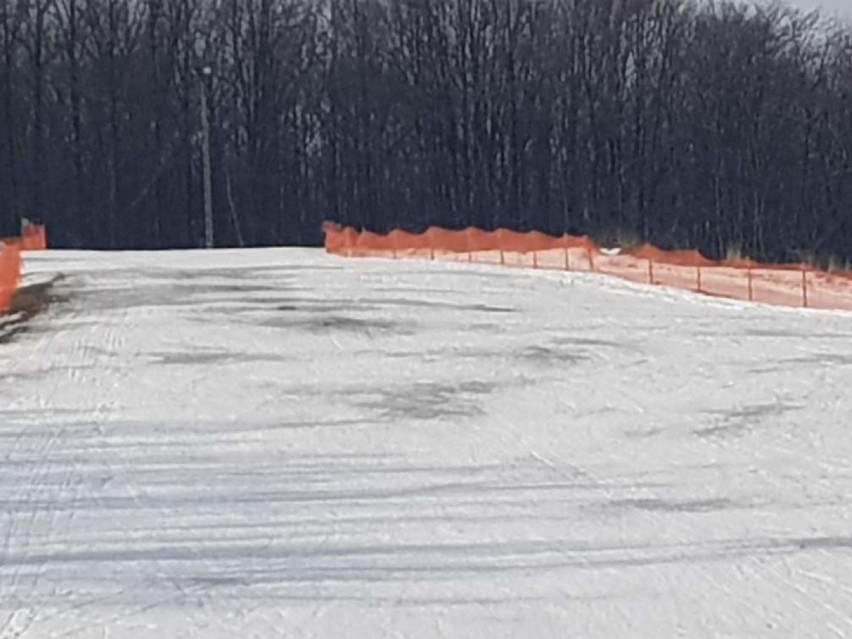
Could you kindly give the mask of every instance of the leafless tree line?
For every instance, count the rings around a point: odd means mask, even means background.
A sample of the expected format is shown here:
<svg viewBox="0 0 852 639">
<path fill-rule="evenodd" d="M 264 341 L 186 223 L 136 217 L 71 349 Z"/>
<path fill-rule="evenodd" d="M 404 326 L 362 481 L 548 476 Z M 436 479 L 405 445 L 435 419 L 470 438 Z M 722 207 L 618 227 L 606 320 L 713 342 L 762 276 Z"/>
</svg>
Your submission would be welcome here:
<svg viewBox="0 0 852 639">
<path fill-rule="evenodd" d="M 198 247 L 203 237 L 199 90 L 208 82 L 216 240 L 218 245 L 315 243 L 323 218 L 371 229 L 480 226 L 591 234 L 600 239 L 635 238 L 667 246 L 698 247 L 714 257 L 734 247 L 761 259 L 786 260 L 803 251 L 852 258 L 852 30 L 788 8 L 683 0 L 0 0 L 0 223 L 9 233 L 22 215 L 48 223 L 53 244 L 78 247 Z M 198 73 L 203 64 L 214 69 L 209 77 Z"/>
</svg>

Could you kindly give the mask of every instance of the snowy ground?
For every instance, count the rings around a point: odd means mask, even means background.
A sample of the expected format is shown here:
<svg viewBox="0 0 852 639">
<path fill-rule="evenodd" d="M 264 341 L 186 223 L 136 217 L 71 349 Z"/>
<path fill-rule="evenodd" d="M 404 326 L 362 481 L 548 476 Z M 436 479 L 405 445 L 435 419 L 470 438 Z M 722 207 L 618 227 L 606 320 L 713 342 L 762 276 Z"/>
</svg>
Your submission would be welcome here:
<svg viewBox="0 0 852 639">
<path fill-rule="evenodd" d="M 852 637 L 852 316 L 735 304 L 591 276 L 411 262 L 343 261 L 314 251 L 271 250 L 185 254 L 48 254 L 27 259 L 30 274 L 67 273 L 57 303 L 0 352 L 0 638 L 487 637 Z"/>
</svg>

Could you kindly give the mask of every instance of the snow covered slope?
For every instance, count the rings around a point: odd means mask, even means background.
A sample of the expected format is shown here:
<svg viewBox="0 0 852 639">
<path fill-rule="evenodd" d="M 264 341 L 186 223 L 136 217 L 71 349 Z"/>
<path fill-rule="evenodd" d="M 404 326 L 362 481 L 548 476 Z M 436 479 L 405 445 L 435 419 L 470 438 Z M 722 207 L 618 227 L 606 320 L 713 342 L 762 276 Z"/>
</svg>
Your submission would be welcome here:
<svg viewBox="0 0 852 639">
<path fill-rule="evenodd" d="M 32 278 L 63 272 L 59 302 L 13 340 L 0 348 L 0 638 L 13 637 L 330 637 L 852 637 L 852 316 L 741 305 L 580 275 L 408 262 L 345 261 L 304 249 L 235 252 L 136 254 L 49 254 L 27 258 Z"/>
</svg>

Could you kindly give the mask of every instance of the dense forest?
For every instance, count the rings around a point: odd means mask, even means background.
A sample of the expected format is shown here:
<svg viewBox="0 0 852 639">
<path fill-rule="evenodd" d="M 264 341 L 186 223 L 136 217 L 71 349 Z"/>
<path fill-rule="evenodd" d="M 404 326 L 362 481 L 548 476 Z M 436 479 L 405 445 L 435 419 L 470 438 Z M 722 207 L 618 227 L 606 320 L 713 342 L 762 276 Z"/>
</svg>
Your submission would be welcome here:
<svg viewBox="0 0 852 639">
<path fill-rule="evenodd" d="M 664 246 L 697 247 L 712 257 L 734 250 L 762 259 L 787 260 L 804 253 L 852 258 L 852 28 L 779 5 L 673 0 L 0 0 L 0 231 L 11 234 L 22 216 L 47 223 L 53 246 L 144 248 L 200 246 L 204 240 L 204 160 L 208 157 L 216 245 L 316 244 L 324 218 L 383 232 L 395 227 L 417 230 L 431 224 L 584 233 L 606 241 L 649 240 Z M 209 121 L 209 153 L 204 153 L 203 113 Z"/>
</svg>

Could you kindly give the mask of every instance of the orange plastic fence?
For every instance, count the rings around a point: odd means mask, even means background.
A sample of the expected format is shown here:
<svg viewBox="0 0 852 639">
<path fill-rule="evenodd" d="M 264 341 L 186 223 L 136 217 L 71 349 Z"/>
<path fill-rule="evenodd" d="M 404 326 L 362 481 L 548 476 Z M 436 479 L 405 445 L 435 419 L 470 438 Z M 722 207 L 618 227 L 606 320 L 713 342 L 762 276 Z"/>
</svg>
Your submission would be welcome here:
<svg viewBox="0 0 852 639">
<path fill-rule="evenodd" d="M 20 281 L 22 269 L 21 252 L 32 251 L 42 251 L 47 249 L 47 240 L 46 227 L 25 222 L 22 225 L 22 232 L 21 237 L 0 239 L 0 314 L 5 313 L 9 309 Z"/>
<path fill-rule="evenodd" d="M 21 274 L 21 259 L 19 247 L 15 245 L 9 245 L 0 243 L 0 313 L 6 312 L 9 308 L 18 286 Z"/>
<path fill-rule="evenodd" d="M 22 227 L 21 237 L 5 238 L 0 239 L 4 244 L 17 246 L 23 252 L 31 252 L 48 250 L 46 227 L 29 223 L 25 223 Z"/>
<path fill-rule="evenodd" d="M 497 264 L 508 266 L 601 273 L 640 283 L 667 286 L 713 296 L 752 301 L 784 306 L 852 310 L 852 271 L 821 271 L 805 264 L 764 264 L 745 259 L 724 261 L 710 260 L 696 251 L 667 251 L 648 245 L 622 250 L 608 250 L 599 247 L 587 237 L 568 236 L 552 237 L 537 232 L 521 233 L 503 229 L 489 232 L 474 228 L 454 231 L 433 227 L 418 235 L 397 230 L 383 236 L 326 222 L 324 226 L 326 251 L 334 254 L 353 257 L 409 257 Z"/>
<path fill-rule="evenodd" d="M 25 224 L 22 229 L 21 246 L 22 251 L 42 251 L 47 250 L 47 244 L 46 227 L 41 225 L 29 224 Z"/>
</svg>

